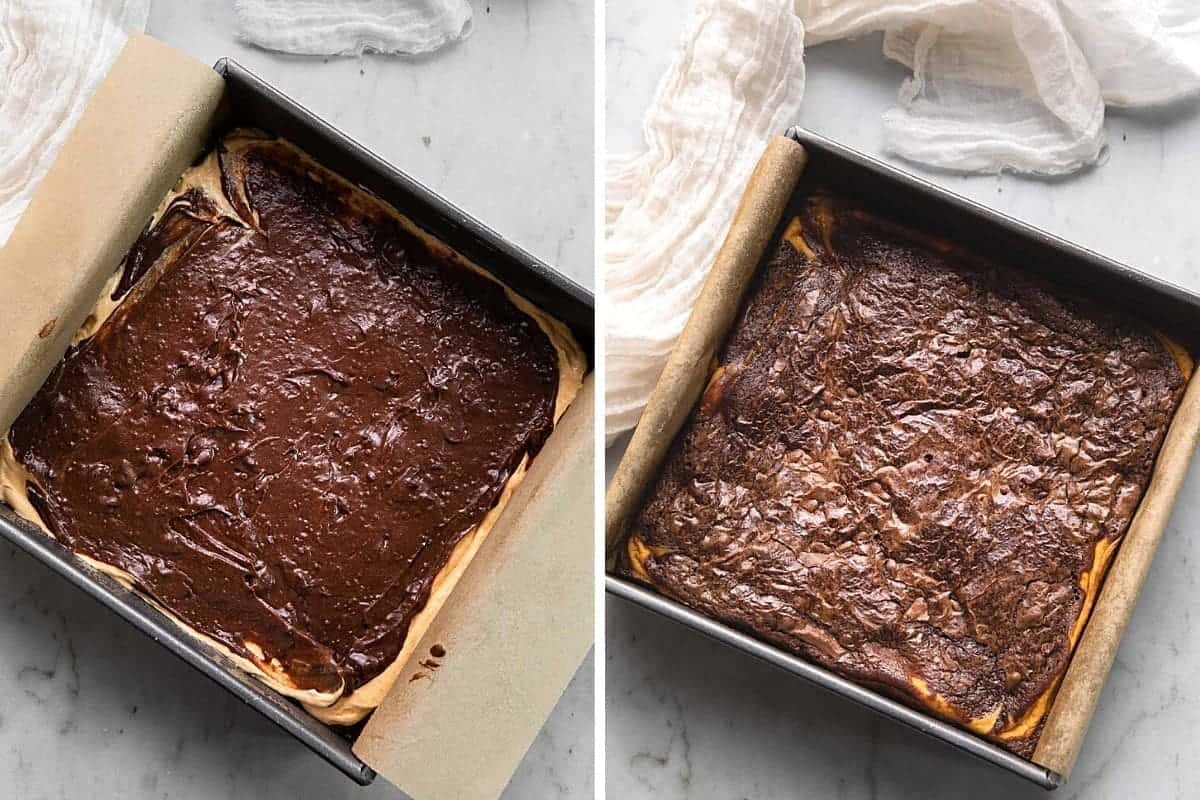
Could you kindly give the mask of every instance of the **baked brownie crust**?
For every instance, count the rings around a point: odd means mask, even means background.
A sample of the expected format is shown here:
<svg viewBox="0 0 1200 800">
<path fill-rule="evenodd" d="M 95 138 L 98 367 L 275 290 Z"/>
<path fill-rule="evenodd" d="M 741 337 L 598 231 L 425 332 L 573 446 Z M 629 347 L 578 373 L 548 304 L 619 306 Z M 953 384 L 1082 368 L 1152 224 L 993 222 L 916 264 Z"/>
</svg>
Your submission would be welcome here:
<svg viewBox="0 0 1200 800">
<path fill-rule="evenodd" d="M 1055 293 L 1040 281 L 885 221 L 821 191 L 807 198 L 758 276 L 700 402 L 681 430 L 632 527 L 622 565 L 628 574 L 715 618 L 756 634 L 850 678 L 877 687 L 1029 755 L 1115 545 L 1130 523 L 1185 383 L 1184 369 L 1153 330 L 1124 315 Z"/>
</svg>

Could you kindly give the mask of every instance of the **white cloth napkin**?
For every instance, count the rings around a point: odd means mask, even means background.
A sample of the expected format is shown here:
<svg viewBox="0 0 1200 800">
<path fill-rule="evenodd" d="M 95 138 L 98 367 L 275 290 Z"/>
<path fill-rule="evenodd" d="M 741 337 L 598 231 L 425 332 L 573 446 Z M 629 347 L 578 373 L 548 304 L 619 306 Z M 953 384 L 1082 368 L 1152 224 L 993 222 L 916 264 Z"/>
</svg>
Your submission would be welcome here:
<svg viewBox="0 0 1200 800">
<path fill-rule="evenodd" d="M 898 107 L 883 114 L 886 147 L 906 159 L 957 171 L 996 172 L 1006 169 L 1028 173 L 1065 174 L 1097 161 L 1104 146 L 1103 118 L 1106 104 L 1133 107 L 1163 104 L 1200 92 L 1200 3 L 1192 0 L 797 0 L 796 9 L 805 21 L 808 45 L 884 31 L 884 55 L 907 66 L 914 74 L 901 88 Z"/>
<path fill-rule="evenodd" d="M 751 171 L 769 135 L 783 131 L 796 116 L 804 89 L 803 28 L 786 0 L 699 0 L 676 56 L 659 85 L 643 123 L 646 151 L 634 157 L 609 159 L 606 184 L 606 426 L 610 437 L 633 426 L 688 314 Z"/>
<path fill-rule="evenodd" d="M 6 242 L 38 183 L 48 170 L 83 109 L 127 38 L 127 31 L 144 31 L 149 11 L 149 0 L 3 0 L 0 4 L 0 218 L 0 247 Z"/>
<path fill-rule="evenodd" d="M 393 54 L 419 54 L 433 51 L 470 35 L 472 11 L 468 0 L 270 0 L 234 0 L 240 36 L 249 42 L 270 50 L 307 55 L 356 55 L 366 52 Z"/>
<path fill-rule="evenodd" d="M 634 425 L 684 323 L 722 239 L 743 186 L 768 137 L 794 122 L 804 89 L 803 43 L 810 45 L 884 31 L 884 55 L 907 66 L 914 73 L 900 88 L 898 106 L 882 113 L 886 149 L 902 158 L 955 171 L 1065 174 L 1098 161 L 1104 149 L 1103 119 L 1106 105 L 1133 107 L 1167 103 L 1200 93 L 1200 3 L 1195 0 L 794 0 L 777 0 L 698 0 L 676 57 L 663 79 L 644 121 L 645 151 L 635 156 L 609 159 L 607 174 L 606 430 L 609 441 Z"/>
</svg>

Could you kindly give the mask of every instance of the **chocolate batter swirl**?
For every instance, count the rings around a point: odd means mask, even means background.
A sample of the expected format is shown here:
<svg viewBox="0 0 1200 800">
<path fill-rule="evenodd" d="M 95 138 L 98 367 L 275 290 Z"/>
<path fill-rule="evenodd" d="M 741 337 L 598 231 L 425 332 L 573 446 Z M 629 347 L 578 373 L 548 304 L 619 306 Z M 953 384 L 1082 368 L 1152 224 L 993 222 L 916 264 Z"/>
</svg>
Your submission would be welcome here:
<svg viewBox="0 0 1200 800">
<path fill-rule="evenodd" d="M 53 534 L 72 549 L 131 575 L 137 587 L 191 627 L 288 684 L 332 699 L 370 681 L 398 657 L 413 619 L 457 546 L 491 510 L 523 458 L 536 452 L 553 426 L 560 377 L 556 347 L 536 320 L 518 308 L 499 284 L 470 270 L 456 254 L 400 224 L 392 213 L 334 180 L 280 141 L 243 139 L 220 153 L 220 180 L 181 192 L 131 251 L 116 295 L 134 293 L 93 336 L 68 353 L 14 425 L 9 436 L 16 457 L 31 475 L 30 499 Z"/>
<path fill-rule="evenodd" d="M 1028 755 L 1111 555 L 1136 509 L 1185 382 L 1180 366 L 1153 331 L 1126 316 L 1063 297 L 1039 281 L 898 227 L 819 192 L 805 202 L 753 287 L 702 400 L 682 428 L 633 525 L 624 558 L 627 573 L 716 618 L 748 630 L 848 677 L 878 687 Z"/>
</svg>

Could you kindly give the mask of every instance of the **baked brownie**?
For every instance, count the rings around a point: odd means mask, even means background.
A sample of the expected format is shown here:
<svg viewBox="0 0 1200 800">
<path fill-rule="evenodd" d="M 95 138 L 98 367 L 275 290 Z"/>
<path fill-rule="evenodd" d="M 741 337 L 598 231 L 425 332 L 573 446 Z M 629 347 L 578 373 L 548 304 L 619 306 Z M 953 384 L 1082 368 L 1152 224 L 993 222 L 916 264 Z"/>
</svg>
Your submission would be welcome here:
<svg viewBox="0 0 1200 800">
<path fill-rule="evenodd" d="M 977 732 L 1028 757 L 1111 557 L 1138 505 L 1191 366 L 1188 356 L 1149 327 L 1123 314 L 1059 293 L 1032 277 L 888 222 L 824 191 L 811 192 L 754 282 L 703 395 L 676 439 L 633 524 L 623 556 L 625 572 L 695 609 Z"/>
</svg>

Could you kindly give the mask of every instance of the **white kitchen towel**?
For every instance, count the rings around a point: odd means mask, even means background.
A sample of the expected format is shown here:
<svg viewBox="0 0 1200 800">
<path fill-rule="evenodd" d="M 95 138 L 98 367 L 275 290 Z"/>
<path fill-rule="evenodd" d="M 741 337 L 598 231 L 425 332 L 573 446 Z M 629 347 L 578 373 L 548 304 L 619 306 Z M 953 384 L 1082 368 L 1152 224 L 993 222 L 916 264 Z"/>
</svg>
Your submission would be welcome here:
<svg viewBox="0 0 1200 800">
<path fill-rule="evenodd" d="M 470 35 L 472 12 L 469 0 L 234 0 L 240 36 L 249 42 L 270 50 L 307 55 L 357 55 L 366 52 L 413 55 L 430 52 Z"/>
<path fill-rule="evenodd" d="M 634 425 L 684 323 L 724 235 L 740 192 L 767 139 L 795 121 L 804 88 L 803 46 L 883 31 L 884 55 L 906 65 L 913 74 L 900 88 L 898 105 L 881 114 L 886 149 L 902 158 L 954 171 L 1065 174 L 1099 161 L 1104 147 L 1103 119 L 1106 105 L 1133 107 L 1164 104 L 1200 93 L 1200 3 L 1196 0 L 795 0 L 796 19 L 789 19 L 793 0 L 698 0 L 676 57 L 664 77 L 644 121 L 645 150 L 639 155 L 608 160 L 606 220 L 606 430 L 609 441 Z"/>
<path fill-rule="evenodd" d="M 1131 107 L 1163 104 L 1200 92 L 1200 3 L 1195 0 L 797 0 L 796 9 L 804 20 L 808 45 L 884 31 L 884 55 L 907 66 L 914 75 L 900 89 L 899 106 L 882 115 L 886 148 L 906 159 L 956 171 L 995 172 L 1003 170 L 1052 175 L 1068 173 L 1099 160 L 1104 146 L 1103 120 L 1106 104 Z"/>
<path fill-rule="evenodd" d="M 771 134 L 783 131 L 795 118 L 804 89 L 803 29 L 788 0 L 699 0 L 676 56 L 660 84 L 642 125 L 646 150 L 635 157 L 610 159 L 607 166 L 606 229 L 606 426 L 610 437 L 635 425 L 646 397 L 686 319 L 754 164 Z"/>
<path fill-rule="evenodd" d="M 126 40 L 128 31 L 144 31 L 149 11 L 149 0 L 3 0 L 0 4 L 0 247 L 6 242 L 38 183 L 48 170 L 83 109 Z"/>
</svg>

